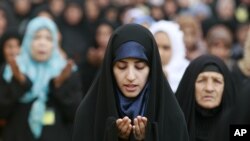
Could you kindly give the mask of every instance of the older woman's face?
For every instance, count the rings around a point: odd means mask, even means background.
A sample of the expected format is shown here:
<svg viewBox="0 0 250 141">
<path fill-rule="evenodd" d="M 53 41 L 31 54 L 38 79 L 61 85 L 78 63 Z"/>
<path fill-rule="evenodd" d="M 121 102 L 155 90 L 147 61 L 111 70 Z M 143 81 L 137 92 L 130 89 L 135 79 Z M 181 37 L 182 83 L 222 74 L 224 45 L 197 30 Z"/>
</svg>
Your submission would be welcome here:
<svg viewBox="0 0 250 141">
<path fill-rule="evenodd" d="M 139 94 L 144 87 L 148 79 L 149 71 L 150 71 L 149 67 L 146 62 L 145 62 L 141 60 L 132 58 L 127 58 L 129 59 L 123 59 L 114 63 L 113 70 L 114 76 L 116 80 L 118 86 L 123 95 L 130 98 L 133 98 L 139 95 Z"/>
<path fill-rule="evenodd" d="M 203 108 L 207 109 L 211 109 L 215 108 L 219 106 L 221 102 L 224 88 L 224 78 L 222 74 L 215 72 L 203 72 L 198 75 L 198 76 L 195 83 L 195 93 L 196 103 Z"/>
<path fill-rule="evenodd" d="M 53 44 L 52 36 L 48 29 L 42 29 L 37 31 L 33 38 L 31 50 L 31 52 L 33 59 L 39 62 L 43 62 L 48 60 L 50 57 L 52 52 Z"/>
</svg>

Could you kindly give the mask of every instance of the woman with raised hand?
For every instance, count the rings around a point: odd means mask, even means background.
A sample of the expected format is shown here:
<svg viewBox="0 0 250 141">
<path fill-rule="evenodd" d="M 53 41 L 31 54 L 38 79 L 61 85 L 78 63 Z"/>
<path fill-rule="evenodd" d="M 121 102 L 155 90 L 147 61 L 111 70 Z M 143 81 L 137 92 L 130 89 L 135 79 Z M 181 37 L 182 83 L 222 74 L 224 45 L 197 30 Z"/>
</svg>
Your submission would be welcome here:
<svg viewBox="0 0 250 141">
<path fill-rule="evenodd" d="M 73 122 L 75 112 L 81 98 L 81 89 L 79 77 L 78 77 L 74 63 L 70 60 L 65 60 L 59 52 L 57 36 L 57 28 L 54 22 L 46 18 L 39 17 L 32 20 L 29 22 L 21 47 L 21 51 L 17 58 L 10 60 L 4 69 L 2 77 L 6 84 L 6 88 L 0 90 L 0 115 L 7 119 L 7 124 L 3 132 L 3 141 L 33 141 L 37 140 L 48 141 L 69 141 L 71 136 L 70 128 Z"/>
<path fill-rule="evenodd" d="M 159 141 L 169 140 L 178 141 L 184 141 L 188 140 L 188 136 L 184 119 L 183 114 L 171 90 L 162 70 L 160 58 L 157 46 L 153 36 L 148 29 L 140 25 L 134 24 L 127 24 L 115 30 L 110 39 L 100 71 L 92 84 L 92 85 L 80 105 L 77 112 L 74 126 L 73 141 L 80 141 L 84 140 L 95 141 L 117 141 L 130 140 Z"/>
</svg>

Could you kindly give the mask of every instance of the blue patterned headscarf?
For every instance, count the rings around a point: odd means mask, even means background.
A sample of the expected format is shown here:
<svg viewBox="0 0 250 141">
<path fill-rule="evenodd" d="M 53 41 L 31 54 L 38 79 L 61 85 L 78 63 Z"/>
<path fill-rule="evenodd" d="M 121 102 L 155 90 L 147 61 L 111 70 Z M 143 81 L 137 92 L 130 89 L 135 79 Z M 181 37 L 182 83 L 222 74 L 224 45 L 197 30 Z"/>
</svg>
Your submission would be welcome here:
<svg viewBox="0 0 250 141">
<path fill-rule="evenodd" d="M 35 138 L 39 138 L 41 136 L 43 125 L 42 121 L 44 114 L 46 110 L 46 102 L 48 99 L 49 85 L 49 81 L 53 78 L 59 75 L 63 69 L 66 65 L 66 61 L 60 53 L 58 47 L 57 28 L 54 22 L 47 18 L 38 17 L 31 20 L 27 27 L 27 29 L 23 40 L 20 55 L 16 59 L 17 64 L 21 72 L 29 78 L 33 84 L 31 90 L 27 91 L 25 95 L 21 97 L 20 102 L 23 103 L 29 103 L 35 100 L 32 105 L 29 115 L 28 122 L 31 130 Z M 33 59 L 31 54 L 32 42 L 35 35 L 40 29 L 47 29 L 52 35 L 53 49 L 50 57 L 47 61 L 43 62 L 38 62 Z M 6 81 L 10 82 L 13 75 L 9 65 L 8 64 L 5 68 L 3 76 Z"/>
</svg>

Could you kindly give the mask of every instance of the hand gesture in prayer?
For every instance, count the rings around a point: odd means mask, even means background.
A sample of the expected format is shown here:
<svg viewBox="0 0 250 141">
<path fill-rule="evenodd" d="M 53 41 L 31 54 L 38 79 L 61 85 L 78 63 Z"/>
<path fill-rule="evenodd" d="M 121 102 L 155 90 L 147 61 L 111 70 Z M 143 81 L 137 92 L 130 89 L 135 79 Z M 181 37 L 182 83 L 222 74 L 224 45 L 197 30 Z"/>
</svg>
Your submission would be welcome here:
<svg viewBox="0 0 250 141">
<path fill-rule="evenodd" d="M 127 116 L 121 119 L 122 118 L 120 118 L 116 120 L 116 124 L 118 129 L 118 136 L 122 139 L 126 139 L 124 140 L 128 139 L 132 129 L 131 121 Z"/>
<path fill-rule="evenodd" d="M 8 62 L 12 71 L 13 75 L 16 80 L 22 84 L 26 81 L 25 75 L 21 72 L 17 64 L 15 59 L 10 59 Z"/>
<path fill-rule="evenodd" d="M 72 69 L 72 68 L 74 64 L 73 60 L 69 59 L 67 62 L 66 66 L 65 67 L 62 71 L 60 75 L 56 77 L 54 81 L 55 87 L 58 87 L 56 88 L 60 87 L 63 82 L 68 79 L 71 73 Z"/>
<path fill-rule="evenodd" d="M 139 141 L 144 140 L 145 136 L 145 131 L 147 123 L 147 119 L 146 117 L 138 116 L 134 119 L 133 132 L 135 139 Z"/>
</svg>

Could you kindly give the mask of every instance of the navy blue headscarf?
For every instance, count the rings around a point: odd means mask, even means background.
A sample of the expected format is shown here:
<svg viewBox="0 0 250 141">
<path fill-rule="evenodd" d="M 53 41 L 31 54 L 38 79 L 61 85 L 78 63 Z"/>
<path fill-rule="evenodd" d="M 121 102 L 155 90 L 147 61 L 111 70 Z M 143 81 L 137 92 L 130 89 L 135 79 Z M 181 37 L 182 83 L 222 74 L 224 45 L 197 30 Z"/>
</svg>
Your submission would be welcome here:
<svg viewBox="0 0 250 141">
<path fill-rule="evenodd" d="M 122 117 L 128 116 L 131 119 L 133 119 L 138 116 L 144 116 L 146 104 L 147 103 L 149 87 L 149 83 L 147 82 L 143 89 L 137 97 L 133 98 L 129 98 L 124 96 L 119 89 L 118 87 L 116 91 L 117 95 L 116 96 L 118 108 L 118 112 L 121 118 Z M 122 59 L 129 58 L 136 58 L 142 60 L 143 60 L 148 63 L 148 59 L 145 53 L 145 49 L 142 45 L 137 42 L 133 41 L 129 41 L 124 43 L 116 50 L 115 55 L 115 57 L 113 61 L 113 63 Z"/>
</svg>

